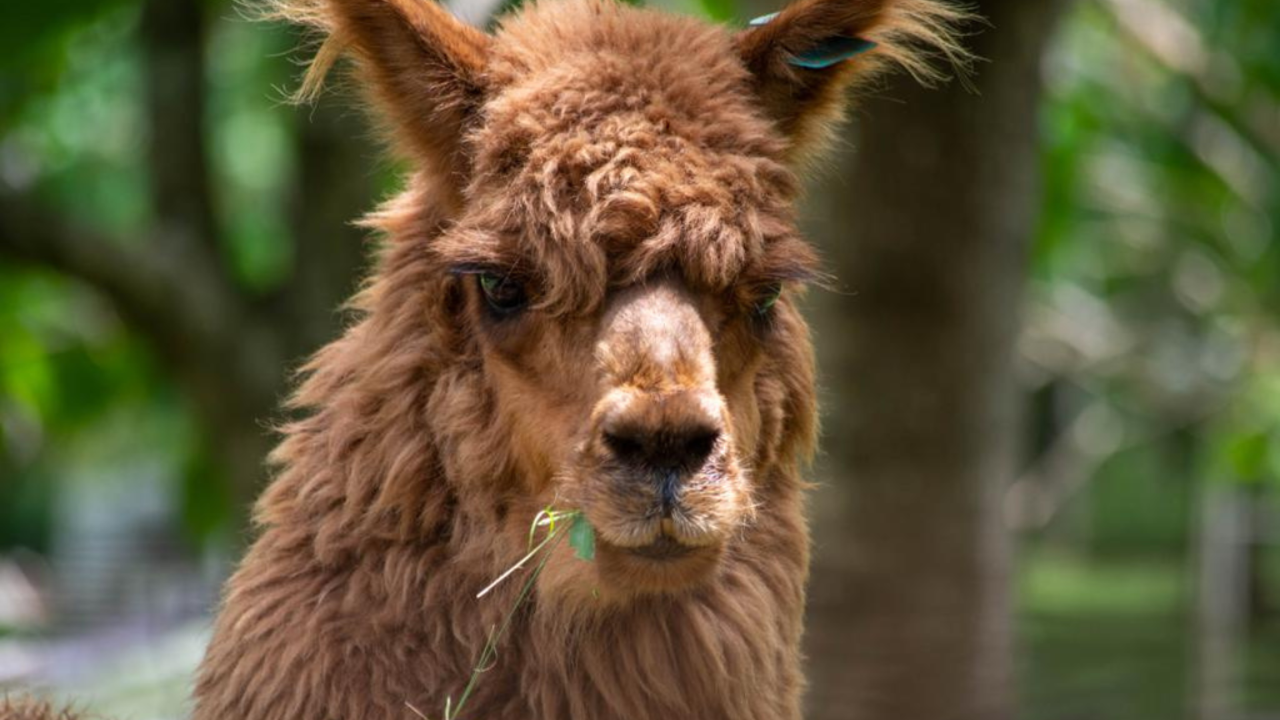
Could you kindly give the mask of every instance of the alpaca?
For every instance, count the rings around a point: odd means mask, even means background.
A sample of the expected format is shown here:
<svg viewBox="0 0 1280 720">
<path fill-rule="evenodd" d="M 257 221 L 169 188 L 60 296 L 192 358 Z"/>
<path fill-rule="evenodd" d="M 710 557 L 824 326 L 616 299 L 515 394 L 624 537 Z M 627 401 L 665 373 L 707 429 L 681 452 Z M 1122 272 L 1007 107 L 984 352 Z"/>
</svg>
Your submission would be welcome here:
<svg viewBox="0 0 1280 720">
<path fill-rule="evenodd" d="M 306 24 L 326 37 L 302 89 L 312 95 L 338 57 L 349 56 L 393 147 L 411 167 L 403 191 L 366 221 L 387 238 L 372 278 L 354 300 L 357 322 L 307 364 L 291 406 L 297 414 L 271 458 L 277 474 L 255 509 L 260 534 L 229 583 L 195 690 L 194 720 L 375 720 L 442 716 L 507 611 L 519 608 L 462 715 L 489 720 L 799 719 L 803 683 L 799 648 L 808 560 L 802 469 L 815 444 L 816 416 L 812 349 L 796 297 L 819 272 L 816 255 L 794 227 L 798 175 L 841 117 L 846 90 L 896 63 L 923 80 L 937 79 L 933 59 L 965 60 L 954 30 L 965 15 L 937 0 L 802 0 L 739 31 L 603 0 L 538 0 L 503 19 L 493 35 L 466 26 L 430 0 L 272 0 L 272 14 Z M 584 561 L 567 545 L 554 546 L 528 597 L 519 604 L 520 582 L 503 583 L 479 600 L 475 595 L 528 551 L 531 521 L 547 506 L 579 512 L 595 533 L 596 556 Z"/>
<path fill-rule="evenodd" d="M 291 406 L 301 412 L 271 459 L 279 472 L 256 508 L 261 534 L 230 583 L 196 687 L 194 720 L 375 719 L 437 717 L 461 691 L 485 643 L 517 598 L 520 582 L 506 583 L 480 600 L 475 594 L 527 551 L 531 520 L 546 506 L 580 510 L 596 532 L 597 554 L 589 563 L 558 546 L 468 701 L 464 716 L 497 720 L 799 719 L 802 621 L 808 554 L 801 467 L 815 444 L 815 399 L 812 350 L 794 295 L 817 272 L 816 256 L 795 229 L 796 171 L 819 147 L 841 114 L 845 88 L 895 61 L 928 80 L 931 55 L 960 56 L 951 31 L 961 14 L 933 0 L 804 0 L 741 32 L 602 0 L 548 0 L 527 4 L 488 34 L 464 25 L 429 0 L 274 0 L 277 14 L 316 27 L 326 38 L 303 89 L 314 93 L 334 59 L 349 53 L 394 146 L 413 167 L 406 189 L 367 221 L 388 238 L 373 278 L 354 301 L 360 320 L 311 360 Z M 798 67 L 794 59 L 839 37 L 876 42 L 869 53 L 824 67 Z"/>
</svg>

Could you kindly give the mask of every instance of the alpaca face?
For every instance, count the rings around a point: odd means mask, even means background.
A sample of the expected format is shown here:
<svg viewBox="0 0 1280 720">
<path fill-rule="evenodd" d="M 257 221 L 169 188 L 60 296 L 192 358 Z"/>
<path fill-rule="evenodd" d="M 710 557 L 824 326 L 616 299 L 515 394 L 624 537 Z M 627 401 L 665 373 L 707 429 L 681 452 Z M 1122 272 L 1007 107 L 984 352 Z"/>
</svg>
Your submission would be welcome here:
<svg viewBox="0 0 1280 720">
<path fill-rule="evenodd" d="M 674 590 L 712 578 L 723 551 L 756 515 L 759 484 L 766 480 L 789 436 L 784 434 L 787 397 L 775 391 L 782 371 L 807 379 L 807 337 L 792 298 L 810 268 L 813 257 L 791 227 L 786 202 L 789 176 L 768 158 L 721 158 L 721 167 L 740 166 L 741 173 L 702 174 L 698 184 L 676 185 L 674 179 L 714 165 L 707 151 L 687 147 L 678 156 L 651 149 L 643 154 L 616 141 L 613 132 L 636 137 L 633 124 L 601 127 L 581 167 L 555 149 L 551 157 L 603 196 L 588 200 L 566 190 L 564 204 L 549 208 L 541 203 L 545 169 L 535 161 L 511 175 L 479 175 L 472 192 L 497 204 L 464 217 L 438 246 L 465 300 L 465 335 L 480 358 L 475 370 L 493 408 L 492 436 L 474 442 L 511 449 L 509 466 L 533 501 L 510 522 L 521 533 L 538 507 L 580 508 L 598 533 L 597 563 L 565 563 L 563 570 L 589 574 L 565 586 L 622 594 Z M 575 213 L 574 207 L 610 207 L 622 197 L 631 226 L 592 210 Z M 563 141 L 554 137 L 530 144 L 532 158 Z M 698 198 L 686 204 L 670 197 L 672 187 Z M 618 157 L 629 158 L 617 179 L 600 179 L 619 169 Z M 496 216 L 505 219 L 501 227 L 486 225 Z"/>
<path fill-rule="evenodd" d="M 581 54 L 504 79 L 480 114 L 485 120 L 471 135 L 476 158 L 461 215 L 432 247 L 465 296 L 466 322 L 459 332 L 472 341 L 495 417 L 487 447 L 509 447 L 511 472 L 534 501 L 510 519 L 511 533 L 524 532 L 538 507 L 580 508 L 597 532 L 597 563 L 565 563 L 556 570 L 585 575 L 563 585 L 610 595 L 677 590 L 712 578 L 725 551 L 766 506 L 760 492 L 797 423 L 787 424 L 786 396 L 774 391 L 783 372 L 806 378 L 808 342 L 792 297 L 812 272 L 815 256 L 792 225 L 793 176 L 782 162 L 784 147 L 741 88 L 747 78 L 726 37 L 714 29 L 673 20 L 652 38 L 678 37 L 710 49 L 719 71 L 709 80 L 700 65 L 671 61 L 665 40 L 641 45 L 632 56 Z"/>
<path fill-rule="evenodd" d="M 411 188 L 373 220 L 401 244 L 371 295 L 374 320 L 403 317 L 404 298 L 425 294 L 417 347 L 431 348 L 430 393 L 427 422 L 440 467 L 464 514 L 494 519 L 507 545 L 492 554 L 502 560 L 527 542 L 529 522 L 545 506 L 581 510 L 598 533 L 597 563 L 558 558 L 543 576 L 544 589 L 616 598 L 679 591 L 714 578 L 724 559 L 763 536 L 750 530 L 772 522 L 793 535 L 760 552 L 785 552 L 802 569 L 804 552 L 797 465 L 814 441 L 814 396 L 810 342 L 792 298 L 817 267 L 813 253 L 794 228 L 795 168 L 841 115 L 841 91 L 888 60 L 928 74 L 920 47 L 955 52 L 944 27 L 959 15 L 932 0 L 800 0 L 759 26 L 735 30 L 601 0 L 547 0 L 526 5 L 491 35 L 465 25 L 435 3 L 419 0 L 271 0 L 282 13 L 331 33 L 310 77 L 319 78 L 338 50 L 351 49 L 393 139 L 415 167 Z M 848 62 L 796 63 L 812 53 L 852 41 L 881 50 Z"/>
</svg>

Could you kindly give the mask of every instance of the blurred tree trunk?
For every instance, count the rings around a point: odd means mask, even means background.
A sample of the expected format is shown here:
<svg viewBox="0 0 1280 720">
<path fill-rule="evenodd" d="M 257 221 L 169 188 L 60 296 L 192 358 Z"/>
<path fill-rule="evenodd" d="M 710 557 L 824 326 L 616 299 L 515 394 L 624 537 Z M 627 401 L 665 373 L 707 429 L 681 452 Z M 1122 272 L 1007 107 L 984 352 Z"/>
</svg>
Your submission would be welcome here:
<svg viewBox="0 0 1280 720">
<path fill-rule="evenodd" d="M 1201 720 L 1217 720 L 1231 716 L 1239 710 L 1241 640 L 1247 629 L 1249 619 L 1250 553 L 1253 539 L 1252 514 L 1253 504 L 1248 489 L 1235 482 L 1212 479 L 1204 484 L 1198 528 L 1197 567 L 1198 575 L 1197 598 L 1197 717 Z"/>
<path fill-rule="evenodd" d="M 224 257 L 226 245 L 214 219 L 203 105 L 207 88 L 204 63 L 207 10 L 201 2 L 146 0 L 139 34 L 147 54 L 147 102 L 151 128 L 150 161 L 153 208 L 160 241 L 154 251 L 174 257 L 173 268 L 184 268 L 182 285 L 199 287 L 198 311 L 169 320 L 180 324 L 150 337 L 173 368 L 205 427 L 214 458 L 229 480 L 238 519 L 244 519 L 265 477 L 264 459 L 275 441 L 269 427 L 288 388 L 288 371 L 321 345 L 337 328 L 337 310 L 353 289 L 363 253 L 361 233 L 350 224 L 368 208 L 373 191 L 371 153 L 358 115 L 332 103 L 296 116 L 295 142 L 297 155 L 291 228 L 295 262 L 292 276 L 271 297 L 256 298 L 232 278 Z"/>
<path fill-rule="evenodd" d="M 1053 0 L 983 0 L 977 10 L 992 25 L 970 40 L 976 53 L 990 62 L 979 65 L 976 94 L 955 83 L 940 89 L 923 89 L 906 77 L 858 108 L 854 152 L 844 157 L 834 180 L 814 195 L 812 226 L 842 291 L 819 299 L 817 329 L 825 389 L 827 478 L 817 508 L 815 567 L 807 632 L 812 720 L 995 720 L 1012 717 L 1011 611 L 1008 588 L 1010 544 L 1001 516 L 1003 492 L 1012 478 L 1017 440 L 1014 352 L 1026 259 L 1038 209 L 1037 112 L 1041 92 L 1040 61 L 1060 8 Z"/>
</svg>

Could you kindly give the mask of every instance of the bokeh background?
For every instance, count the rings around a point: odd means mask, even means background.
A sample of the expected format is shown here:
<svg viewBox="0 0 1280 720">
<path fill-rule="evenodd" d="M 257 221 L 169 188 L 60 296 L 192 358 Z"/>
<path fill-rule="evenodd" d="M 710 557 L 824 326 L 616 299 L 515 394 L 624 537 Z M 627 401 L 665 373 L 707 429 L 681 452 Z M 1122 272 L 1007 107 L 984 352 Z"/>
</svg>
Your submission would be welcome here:
<svg viewBox="0 0 1280 720">
<path fill-rule="evenodd" d="M 970 43 L 983 58 L 972 81 L 924 91 L 902 77 L 868 89 L 805 199 L 806 226 L 838 280 L 808 298 L 821 362 L 825 426 L 814 507 L 816 552 L 809 629 L 810 717 L 819 720 L 962 718 L 1225 720 L 1280 718 L 1280 52 L 1280 2 L 1257 0 L 983 0 Z M 251 536 L 245 521 L 291 369 L 337 331 L 372 240 L 348 223 L 396 189 L 397 167 L 381 156 L 351 95 L 338 88 L 313 107 L 289 107 L 301 39 L 289 28 L 250 21 L 228 0 L 48 0 L 0 7 L 0 378 L 0 687 L 39 688 L 121 719 L 181 718 L 220 585 Z M 735 24 L 776 8 L 757 0 L 664 0 L 651 5 Z M 498 7 L 461 0 L 455 10 L 482 25 Z"/>
</svg>

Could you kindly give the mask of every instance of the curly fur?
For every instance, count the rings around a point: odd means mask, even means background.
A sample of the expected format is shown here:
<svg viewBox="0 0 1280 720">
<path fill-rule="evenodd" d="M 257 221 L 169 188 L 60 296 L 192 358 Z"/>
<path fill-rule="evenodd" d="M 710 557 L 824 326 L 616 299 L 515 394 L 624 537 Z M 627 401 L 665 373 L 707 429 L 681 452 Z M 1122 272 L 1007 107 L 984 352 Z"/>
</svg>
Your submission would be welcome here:
<svg viewBox="0 0 1280 720">
<path fill-rule="evenodd" d="M 327 37 L 304 89 L 314 91 L 338 55 L 350 54 L 393 143 L 415 167 L 404 191 L 366 221 L 386 236 L 377 271 L 353 303 L 360 320 L 307 364 L 291 407 L 300 412 L 272 457 L 278 475 L 256 507 L 261 534 L 230 583 L 196 689 L 194 720 L 374 719 L 411 717 L 410 706 L 436 715 L 459 693 L 492 629 L 515 600 L 515 582 L 478 601 L 475 593 L 526 552 L 530 520 L 546 505 L 583 511 L 598 533 L 599 553 L 589 564 L 558 548 L 466 708 L 468 716 L 492 719 L 799 719 L 800 634 L 808 555 L 801 466 L 815 443 L 813 353 L 794 295 L 816 271 L 816 256 L 795 229 L 796 168 L 840 117 L 842 90 L 894 62 L 928 80 L 931 54 L 963 59 L 951 30 L 962 14 L 933 0 L 800 0 L 763 28 L 736 31 L 600 0 L 547 0 L 527 4 L 490 35 L 464 26 L 428 0 L 275 0 L 270 13 L 315 27 Z M 796 69 L 786 59 L 833 34 L 859 34 L 879 41 L 878 51 L 827 70 Z M 619 449 L 618 435 L 638 432 L 667 450 L 688 452 L 688 437 L 707 439 L 695 459 L 665 471 L 663 487 Z M 499 273 L 527 290 L 532 305 L 513 319 L 489 310 L 475 274 Z M 659 541 L 682 548 L 674 560 L 645 556 Z M 767 313 L 761 297 L 787 288 Z"/>
</svg>

